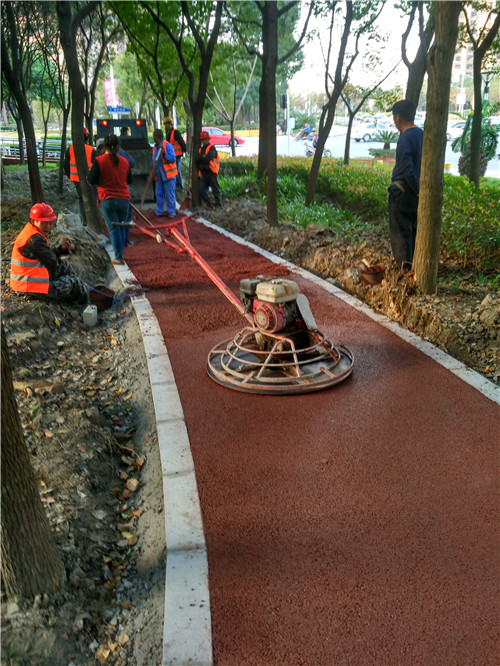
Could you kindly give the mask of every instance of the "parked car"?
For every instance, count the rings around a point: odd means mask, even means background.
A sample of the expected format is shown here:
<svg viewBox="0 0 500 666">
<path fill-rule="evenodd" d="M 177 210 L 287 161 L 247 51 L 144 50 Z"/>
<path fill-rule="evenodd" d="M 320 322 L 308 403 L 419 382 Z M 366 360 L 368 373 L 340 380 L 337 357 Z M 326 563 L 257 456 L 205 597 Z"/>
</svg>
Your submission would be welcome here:
<svg viewBox="0 0 500 666">
<path fill-rule="evenodd" d="M 220 145 L 230 145 L 231 140 L 231 136 L 230 132 L 226 132 L 220 129 L 213 127 L 202 127 L 202 131 L 207 131 L 210 135 L 210 143 L 215 146 Z M 244 139 L 236 134 L 234 136 L 235 145 L 240 145 L 244 144 Z"/>
<path fill-rule="evenodd" d="M 458 122 L 452 123 L 447 126 L 447 134 L 446 132 L 447 141 L 456 139 L 462 135 L 465 125 L 465 121 Z"/>
<path fill-rule="evenodd" d="M 362 140 L 362 141 L 367 142 L 371 141 L 374 135 L 375 135 L 380 131 L 386 131 L 391 129 L 387 124 L 379 122 L 381 123 L 361 123 L 352 127 L 351 138 L 352 139 L 358 142 Z"/>
</svg>

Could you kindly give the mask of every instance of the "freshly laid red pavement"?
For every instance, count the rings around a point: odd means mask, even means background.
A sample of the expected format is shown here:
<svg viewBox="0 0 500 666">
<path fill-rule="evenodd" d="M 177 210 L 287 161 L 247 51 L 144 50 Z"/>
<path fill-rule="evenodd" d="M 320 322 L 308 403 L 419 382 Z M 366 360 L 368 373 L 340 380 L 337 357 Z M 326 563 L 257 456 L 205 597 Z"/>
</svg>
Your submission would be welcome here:
<svg viewBox="0 0 500 666">
<path fill-rule="evenodd" d="M 292 396 L 269 396 L 241 393 L 215 384 L 206 373 L 207 354 L 215 345 L 237 333 L 247 323 L 188 254 L 180 254 L 142 234 L 124 256 L 151 303 L 167 345 L 185 415 L 196 471 L 208 552 L 214 663 L 218 666 L 330 666 L 351 665 L 493 666 L 500 663 L 499 624 L 500 536 L 499 493 L 499 406 L 393 333 L 301 276 L 290 274 L 308 298 L 318 326 L 335 344 L 345 344 L 356 356 L 352 377 L 321 392 Z M 188 221 L 191 244 L 238 296 L 240 279 L 260 274 L 287 275 L 288 270 L 201 224 Z"/>
</svg>

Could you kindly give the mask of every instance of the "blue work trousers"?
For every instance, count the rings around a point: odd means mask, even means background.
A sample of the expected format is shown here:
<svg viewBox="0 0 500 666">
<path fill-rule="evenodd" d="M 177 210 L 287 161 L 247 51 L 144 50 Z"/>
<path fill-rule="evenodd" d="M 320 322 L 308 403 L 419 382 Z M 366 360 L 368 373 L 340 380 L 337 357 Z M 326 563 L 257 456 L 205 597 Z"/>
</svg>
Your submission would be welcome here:
<svg viewBox="0 0 500 666">
<path fill-rule="evenodd" d="M 176 199 L 175 195 L 176 185 L 176 178 L 175 177 L 165 180 L 157 179 L 155 187 L 156 197 L 156 215 L 162 215 L 164 211 L 164 204 L 166 199 L 167 211 L 168 214 L 174 216 L 176 213 Z"/>
<path fill-rule="evenodd" d="M 100 200 L 100 210 L 106 223 L 116 260 L 123 260 L 123 252 L 126 241 L 126 230 L 124 227 L 114 226 L 114 223 L 124 223 L 127 219 L 129 208 L 129 200 L 125 199 L 112 198 Z"/>
</svg>

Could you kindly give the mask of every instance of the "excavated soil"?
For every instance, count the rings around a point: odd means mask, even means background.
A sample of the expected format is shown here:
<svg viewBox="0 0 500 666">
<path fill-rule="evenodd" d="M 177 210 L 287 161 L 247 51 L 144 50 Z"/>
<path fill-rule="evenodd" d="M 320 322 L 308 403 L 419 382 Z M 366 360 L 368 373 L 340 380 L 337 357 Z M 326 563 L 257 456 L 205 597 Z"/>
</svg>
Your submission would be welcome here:
<svg viewBox="0 0 500 666">
<path fill-rule="evenodd" d="M 100 314 L 97 327 L 85 327 L 81 308 L 38 302 L 14 296 L 7 285 L 11 245 L 30 208 L 27 174 L 6 174 L 2 194 L 2 223 L 19 225 L 2 233 L 2 321 L 7 337 L 15 391 L 25 436 L 44 505 L 67 570 L 65 586 L 58 594 L 26 600 L 2 598 L 2 663 L 8 665 L 48 664 L 55 666 L 102 664 L 161 664 L 164 560 L 163 507 L 155 425 L 140 335 L 127 292 L 120 291 L 106 252 L 85 229 L 69 227 L 78 249 L 70 259 L 87 283 L 106 282 L 118 292 L 112 308 Z M 468 280 L 465 271 L 443 264 L 440 272 L 450 278 L 435 298 L 418 296 L 412 284 L 388 269 L 385 283 L 373 287 L 363 284 L 357 267 L 361 260 L 391 265 L 388 239 L 374 236 L 357 247 L 347 244 L 325 228 L 297 229 L 288 225 L 272 228 L 265 223 L 265 208 L 254 201 L 227 203 L 223 209 L 203 211 L 204 217 L 269 251 L 330 280 L 498 383 L 499 377 L 500 304 L 498 294 Z M 53 233 L 53 242 L 68 232 L 64 225 L 78 209 L 72 185 L 66 182 L 62 196 L 56 192 L 56 173 L 50 171 L 43 177 L 47 203 L 68 216 Z"/>
</svg>

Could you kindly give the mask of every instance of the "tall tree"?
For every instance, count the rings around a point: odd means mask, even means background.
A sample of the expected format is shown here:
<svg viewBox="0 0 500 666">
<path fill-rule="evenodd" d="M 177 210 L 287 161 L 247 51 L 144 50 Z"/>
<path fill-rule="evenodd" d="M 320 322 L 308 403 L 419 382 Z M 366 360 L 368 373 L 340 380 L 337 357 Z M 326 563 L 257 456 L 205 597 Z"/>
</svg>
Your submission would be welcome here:
<svg viewBox="0 0 500 666">
<path fill-rule="evenodd" d="M 483 61 L 491 48 L 497 61 L 500 48 L 499 30 L 500 26 L 500 3 L 496 2 L 493 8 L 491 3 L 479 2 L 466 5 L 463 9 L 465 27 L 469 42 L 472 47 L 473 59 L 474 112 L 470 137 L 470 155 L 471 159 L 470 180 L 479 188 L 481 148 L 482 99 L 482 79 L 481 74 L 483 67 Z M 474 16 L 478 19 L 474 22 L 468 12 L 471 7 L 474 11 Z M 480 16 L 485 16 L 482 21 Z"/>
<path fill-rule="evenodd" d="M 278 225 L 278 219 L 276 185 L 277 176 L 276 127 L 276 75 L 278 64 L 287 62 L 301 48 L 315 3 L 311 0 L 306 18 L 299 38 L 292 43 L 284 53 L 279 53 L 279 23 L 284 20 L 288 12 L 296 12 L 299 7 L 298 2 L 269 2 L 256 0 L 254 4 L 260 16 L 261 35 L 258 42 L 250 43 L 245 34 L 248 23 L 243 14 L 232 13 L 233 25 L 250 55 L 257 55 L 261 61 L 261 78 L 259 90 L 259 134 L 258 177 L 267 176 L 267 223 L 272 226 Z M 247 3 L 237 3 L 245 12 Z M 245 19 L 245 31 L 241 26 Z M 291 32 L 290 25 L 287 29 Z"/>
<path fill-rule="evenodd" d="M 101 221 L 97 208 L 97 203 L 90 187 L 87 182 L 88 168 L 84 145 L 83 127 L 85 123 L 84 110 L 86 96 L 79 65 L 77 50 L 77 41 L 78 31 L 83 20 L 98 7 L 98 3 L 90 2 L 82 3 L 74 13 L 72 3 L 68 0 L 57 0 L 56 5 L 61 45 L 64 53 L 68 74 L 72 98 L 71 127 L 75 158 L 88 225 L 99 234 L 102 229 Z"/>
<path fill-rule="evenodd" d="M 423 2 L 415 0 L 410 3 L 408 24 L 406 29 L 402 36 L 401 52 L 403 61 L 408 69 L 408 77 L 405 98 L 412 100 L 416 107 L 418 106 L 422 86 L 426 72 L 426 64 L 427 54 L 434 35 L 435 15 L 435 2 Z M 412 29 L 417 13 L 418 15 L 418 25 L 419 45 L 413 61 L 409 60 L 407 49 L 408 38 Z M 424 15 L 427 10 L 428 13 L 426 20 Z"/>
<path fill-rule="evenodd" d="M 179 95 L 183 98 L 187 91 L 187 84 L 183 69 L 179 67 L 177 49 L 162 25 L 155 18 L 155 12 L 169 26 L 174 34 L 182 23 L 181 2 L 162 3 L 152 2 L 133 3 L 121 0 L 115 0 L 110 3 L 121 23 L 128 37 L 128 51 L 134 54 L 139 70 L 152 92 L 164 115 L 169 115 Z M 190 62 L 195 46 L 185 37 L 183 47 L 186 51 L 186 60 Z"/>
<path fill-rule="evenodd" d="M 29 107 L 27 90 L 31 82 L 31 75 L 35 53 L 33 35 L 34 26 L 31 2 L 15 2 L 9 0 L 2 2 L 1 47 L 1 62 L 2 74 L 16 103 L 22 123 L 25 138 L 32 203 L 43 202 L 43 194 L 39 171 L 35 132 L 30 107 Z M 21 142 L 20 147 L 20 153 L 24 152 Z"/>
<path fill-rule="evenodd" d="M 257 56 L 254 57 L 251 66 L 247 56 L 239 54 L 235 45 L 224 43 L 217 48 L 210 74 L 210 84 L 207 99 L 217 112 L 230 127 L 231 137 L 231 153 L 235 156 L 234 124 L 239 115 L 249 89 L 257 60 Z M 241 85 L 240 81 L 244 81 L 244 86 Z M 227 76 L 229 70 L 231 75 Z"/>
<path fill-rule="evenodd" d="M 374 3 L 370 1 L 354 3 L 346 0 L 342 15 L 340 2 L 334 0 L 326 3 L 330 13 L 329 38 L 325 58 L 325 92 L 327 96 L 327 100 L 322 109 L 318 129 L 318 140 L 308 179 L 306 194 L 306 205 L 310 205 L 313 201 L 324 147 L 331 130 L 335 116 L 336 107 L 348 78 L 352 67 L 359 53 L 361 37 L 371 33 L 374 25 L 384 6 L 383 3 Z M 341 35 L 336 60 L 333 76 L 330 67 L 335 38 L 334 28 L 335 22 L 339 17 L 342 22 Z M 354 21 L 355 26 L 354 33 L 354 45 L 353 52 L 346 58 L 348 43 Z"/>
<path fill-rule="evenodd" d="M 19 595 L 29 598 L 39 594 L 51 593 L 60 588 L 64 578 L 64 569 L 61 557 L 53 538 L 48 520 L 41 502 L 28 451 L 25 443 L 13 388 L 12 374 L 5 333 L 2 322 L 1 331 L 1 406 L 2 410 L 1 429 L 1 466 L 2 470 L 1 501 L 2 506 L 1 517 L 2 538 L 1 543 L 1 565 L 2 577 L 8 597 Z"/>
<path fill-rule="evenodd" d="M 57 18 L 53 3 L 43 2 L 37 2 L 38 10 L 38 19 L 35 32 L 35 38 L 44 63 L 46 72 L 52 88 L 55 104 L 62 112 L 61 148 L 58 172 L 58 192 L 62 193 L 64 170 L 64 164 L 63 159 L 66 148 L 67 124 L 71 107 L 71 100 L 67 84 L 67 72 L 64 59 L 59 56 L 61 50 Z M 45 135 L 43 148 L 45 157 Z M 31 3 L 32 7 L 36 3 Z"/>
<path fill-rule="evenodd" d="M 95 2 L 95 10 L 85 15 L 82 19 L 78 30 L 77 51 L 81 71 L 85 73 L 82 80 L 85 91 L 85 100 L 84 107 L 85 125 L 92 135 L 93 120 L 94 116 L 97 86 L 102 68 L 111 56 L 111 50 L 115 41 L 123 37 L 123 27 L 118 23 L 108 7 L 107 3 Z"/>
<path fill-rule="evenodd" d="M 446 146 L 446 131 L 452 66 L 458 34 L 458 19 L 461 7 L 460 3 L 452 2 L 439 2 L 436 7 L 436 23 L 435 40 L 429 52 L 427 60 L 427 68 L 429 79 L 427 94 L 427 109 L 425 130 L 423 140 L 417 234 L 413 264 L 419 289 L 423 293 L 430 294 L 436 291 L 439 260 L 439 253 L 444 172 L 444 162 Z"/>
<path fill-rule="evenodd" d="M 187 98 L 193 121 L 193 137 L 190 151 L 193 155 L 197 155 L 200 145 L 200 136 L 202 124 L 203 111 L 205 104 L 210 70 L 214 52 L 220 30 L 224 1 L 195 3 L 180 1 L 180 17 L 176 20 L 175 3 L 151 2 L 140 0 L 140 4 L 150 15 L 157 26 L 163 30 L 176 49 L 179 64 L 188 82 Z M 194 159 L 191 166 L 191 193 L 193 206 L 199 206 L 198 177 L 198 170 Z M 175 17 L 172 21 L 172 11 Z"/>
<path fill-rule="evenodd" d="M 360 110 L 365 102 L 369 98 L 378 90 L 381 85 L 390 75 L 399 64 L 399 60 L 390 71 L 381 79 L 371 87 L 362 87 L 352 86 L 348 82 L 341 93 L 342 100 L 346 106 L 348 114 L 348 121 L 344 151 L 344 164 L 349 164 L 350 158 L 350 148 L 351 134 L 353 122 L 356 115 Z M 386 94 L 382 93 L 379 97 L 388 98 L 392 93 Z M 383 106 L 384 110 L 392 105 L 388 103 Z M 400 98 L 400 94 L 395 101 Z"/>
</svg>

